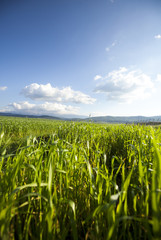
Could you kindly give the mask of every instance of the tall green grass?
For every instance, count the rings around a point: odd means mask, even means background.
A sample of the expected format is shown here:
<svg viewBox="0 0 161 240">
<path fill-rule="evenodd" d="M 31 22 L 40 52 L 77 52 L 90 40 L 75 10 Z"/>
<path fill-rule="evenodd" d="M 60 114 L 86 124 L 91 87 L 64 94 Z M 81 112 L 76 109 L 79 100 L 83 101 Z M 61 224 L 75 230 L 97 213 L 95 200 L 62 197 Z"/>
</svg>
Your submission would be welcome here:
<svg viewBox="0 0 161 240">
<path fill-rule="evenodd" d="M 90 123 L 57 122 L 46 120 L 0 118 L 3 126 L 0 132 L 0 239 L 105 239 L 160 239 L 161 233 L 161 159 L 160 149 L 161 133 L 160 128 L 156 129 L 149 127 L 130 125 L 98 125 Z"/>
</svg>

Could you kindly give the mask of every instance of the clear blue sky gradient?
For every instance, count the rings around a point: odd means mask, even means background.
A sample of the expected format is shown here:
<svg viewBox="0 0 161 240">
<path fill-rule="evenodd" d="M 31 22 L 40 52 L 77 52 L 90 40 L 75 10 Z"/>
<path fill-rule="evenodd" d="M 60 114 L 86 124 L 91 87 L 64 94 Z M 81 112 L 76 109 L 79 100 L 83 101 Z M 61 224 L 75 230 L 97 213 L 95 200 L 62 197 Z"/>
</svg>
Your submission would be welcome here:
<svg viewBox="0 0 161 240">
<path fill-rule="evenodd" d="M 144 115 L 148 116 L 161 115 L 160 103 L 161 99 L 161 0 L 100 0 L 17 0 L 13 1 L 9 0 L 1 0 L 0 6 L 0 111 L 7 111 L 21 113 L 42 113 L 42 105 L 45 103 L 53 104 L 50 110 L 45 106 L 43 113 L 53 115 L 102 115 Z M 33 93 L 32 97 L 24 93 L 24 88 L 31 85 L 35 83 L 43 89 L 46 84 L 50 83 L 50 88 L 61 90 L 68 87 L 77 95 L 78 91 L 92 99 L 90 104 L 86 104 L 81 100 L 77 102 L 61 95 L 63 99 L 59 99 L 54 96 L 49 97 L 45 96 L 42 89 L 41 99 L 36 99 L 36 92 Z M 56 103 L 67 107 L 70 106 L 77 109 L 77 112 L 72 111 L 60 112 L 54 109 Z M 34 108 L 27 109 L 22 106 L 25 101 L 29 104 L 33 104 Z M 121 68 L 126 68 L 125 72 L 118 80 Z M 17 107 L 13 107 L 13 103 L 20 105 Z M 102 78 L 94 80 L 97 75 Z M 114 78 L 114 72 L 117 73 Z M 142 79 L 146 79 L 144 83 Z"/>
</svg>

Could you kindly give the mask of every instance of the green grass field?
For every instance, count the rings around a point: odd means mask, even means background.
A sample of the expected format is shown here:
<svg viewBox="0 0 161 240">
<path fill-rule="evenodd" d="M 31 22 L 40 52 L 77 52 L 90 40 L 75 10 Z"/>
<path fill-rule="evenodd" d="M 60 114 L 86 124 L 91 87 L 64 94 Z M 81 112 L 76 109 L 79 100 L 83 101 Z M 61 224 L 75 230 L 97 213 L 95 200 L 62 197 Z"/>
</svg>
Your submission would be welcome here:
<svg viewBox="0 0 161 240">
<path fill-rule="evenodd" d="M 75 239 L 95 240 L 108 239 L 161 239 L 161 129 L 148 126 L 95 124 L 91 123 L 78 123 L 36 119 L 14 118 L 0 117 L 0 239 L 43 239 Z"/>
</svg>

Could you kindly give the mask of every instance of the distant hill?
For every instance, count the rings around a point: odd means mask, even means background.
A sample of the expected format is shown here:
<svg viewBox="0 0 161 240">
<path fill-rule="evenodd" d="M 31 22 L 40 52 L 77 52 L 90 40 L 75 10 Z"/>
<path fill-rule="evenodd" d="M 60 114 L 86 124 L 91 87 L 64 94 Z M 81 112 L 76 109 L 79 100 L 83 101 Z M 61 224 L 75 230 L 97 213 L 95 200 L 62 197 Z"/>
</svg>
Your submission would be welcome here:
<svg viewBox="0 0 161 240">
<path fill-rule="evenodd" d="M 32 118 L 49 119 L 57 120 L 76 121 L 90 121 L 98 123 L 145 123 L 145 124 L 149 122 L 161 122 L 161 116 L 154 116 L 150 117 L 140 116 L 105 116 L 89 117 L 87 118 L 82 116 L 78 117 L 77 116 L 73 117 L 67 117 L 69 118 L 62 116 L 62 117 L 43 115 L 27 115 L 11 113 L 4 113 L 0 112 L 0 116 L 20 117 L 28 118 Z"/>
<path fill-rule="evenodd" d="M 140 122 L 144 123 L 149 122 L 161 122 L 161 116 L 154 116 L 150 117 L 140 116 L 121 116 L 123 117 L 118 116 L 114 117 L 116 116 L 100 116 L 96 117 L 91 117 L 90 120 L 94 122 L 99 122 L 116 123 L 135 123 Z M 89 118 L 88 119 L 89 121 Z"/>
<path fill-rule="evenodd" d="M 8 113 L 4 113 L 0 112 L 0 116 L 5 116 L 16 117 L 29 118 L 33 118 L 48 119 L 63 120 L 63 118 L 56 117 L 54 116 L 42 115 L 38 116 L 40 115 L 26 115 L 20 114 Z"/>
</svg>

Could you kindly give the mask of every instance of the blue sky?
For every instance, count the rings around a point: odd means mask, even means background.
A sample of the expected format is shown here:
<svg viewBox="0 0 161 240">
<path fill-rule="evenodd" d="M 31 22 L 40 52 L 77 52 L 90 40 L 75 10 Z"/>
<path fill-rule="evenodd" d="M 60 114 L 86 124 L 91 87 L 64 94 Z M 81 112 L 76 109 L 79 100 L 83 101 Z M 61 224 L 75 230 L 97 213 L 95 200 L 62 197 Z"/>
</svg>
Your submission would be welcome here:
<svg viewBox="0 0 161 240">
<path fill-rule="evenodd" d="M 143 115 L 148 116 L 161 115 L 161 96 L 161 0 L 155 0 L 61 0 L 24 0 L 8 1 L 1 0 L 0 5 L 0 99 L 0 112 L 11 112 L 25 114 L 45 114 L 57 116 L 71 116 L 75 115 L 92 116 L 104 115 L 125 116 Z"/>
</svg>

